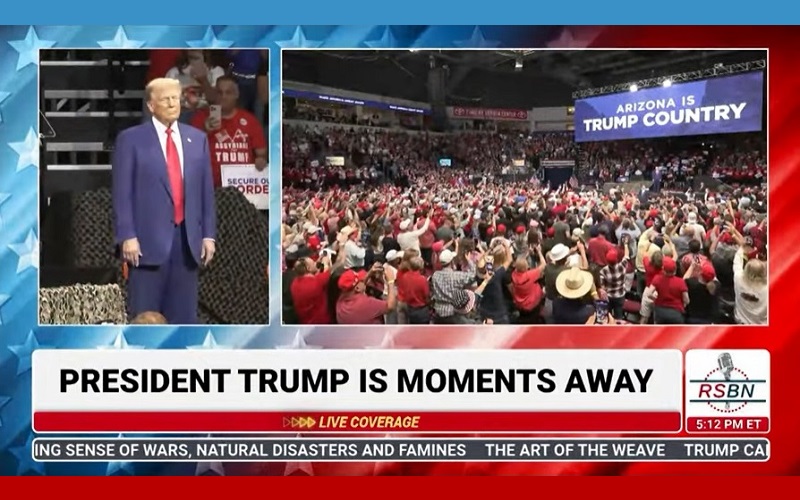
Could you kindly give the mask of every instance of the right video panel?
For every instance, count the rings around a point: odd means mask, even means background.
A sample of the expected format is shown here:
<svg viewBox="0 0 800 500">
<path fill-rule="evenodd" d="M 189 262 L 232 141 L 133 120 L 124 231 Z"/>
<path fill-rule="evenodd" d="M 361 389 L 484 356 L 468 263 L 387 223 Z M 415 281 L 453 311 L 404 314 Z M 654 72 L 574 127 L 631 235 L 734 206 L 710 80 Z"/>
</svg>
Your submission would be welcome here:
<svg viewBox="0 0 800 500">
<path fill-rule="evenodd" d="M 282 175 L 283 323 L 314 325 L 464 325 L 767 324 L 767 50 L 593 50 L 589 51 L 477 50 L 286 50 L 282 52 Z"/>
</svg>

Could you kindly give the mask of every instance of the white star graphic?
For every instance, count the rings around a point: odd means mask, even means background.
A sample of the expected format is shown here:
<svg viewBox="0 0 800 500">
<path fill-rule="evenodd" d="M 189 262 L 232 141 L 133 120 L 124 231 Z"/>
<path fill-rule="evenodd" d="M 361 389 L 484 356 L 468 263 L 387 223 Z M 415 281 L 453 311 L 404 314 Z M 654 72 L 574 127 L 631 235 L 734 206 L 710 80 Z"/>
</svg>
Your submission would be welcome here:
<svg viewBox="0 0 800 500">
<path fill-rule="evenodd" d="M 48 48 L 52 47 L 57 43 L 54 41 L 40 40 L 33 26 L 29 26 L 26 37 L 22 40 L 9 41 L 8 43 L 17 51 L 19 55 L 16 67 L 17 71 L 31 64 L 38 65 L 38 50 L 41 48 Z"/>
<path fill-rule="evenodd" d="M 198 345 L 187 346 L 186 348 L 195 350 L 200 349 L 219 349 L 224 348 L 217 343 L 213 334 L 210 329 L 204 338 L 203 343 Z"/>
<path fill-rule="evenodd" d="M 8 349 L 14 354 L 17 359 L 17 370 L 16 374 L 19 375 L 31 369 L 31 359 L 33 351 L 39 348 L 39 344 L 35 336 L 30 330 L 23 344 L 8 346 Z"/>
<path fill-rule="evenodd" d="M 103 48 L 112 49 L 117 49 L 121 48 L 128 49 L 132 49 L 139 48 L 145 45 L 145 41 L 135 40 L 129 39 L 123 26 L 119 25 L 113 38 L 109 40 L 99 41 L 96 43 Z"/>
<path fill-rule="evenodd" d="M 547 43 L 547 47 L 552 48 L 585 48 L 590 46 L 592 42 L 599 34 L 601 30 L 593 27 L 579 27 L 574 29 L 566 28 L 562 29 L 557 38 Z"/>
<path fill-rule="evenodd" d="M 2 105 L 5 100 L 11 95 L 9 92 L 1 92 L 0 90 L 0 105 Z M 3 116 L 1 112 L 0 114 L 0 124 L 4 123 L 3 122 Z"/>
<path fill-rule="evenodd" d="M 190 41 L 187 41 L 187 45 L 194 48 L 201 48 L 205 49 L 218 48 L 230 48 L 235 42 L 228 40 L 222 40 L 218 39 L 211 26 L 208 26 L 206 31 L 202 39 Z"/>
<path fill-rule="evenodd" d="M 311 462 L 287 462 L 285 466 L 284 476 L 298 475 L 300 474 L 294 474 L 299 472 L 307 476 L 314 476 L 313 466 Z M 301 434 L 297 434 L 294 438 L 302 439 Z"/>
<path fill-rule="evenodd" d="M 16 244 L 9 245 L 9 248 L 18 255 L 17 275 L 32 267 L 38 269 L 39 267 L 39 246 L 38 239 L 31 228 L 28 233 L 24 242 Z"/>
<path fill-rule="evenodd" d="M 323 347 L 316 345 L 310 345 L 306 343 L 305 339 L 303 334 L 298 330 L 291 344 L 285 345 L 280 345 L 276 346 L 276 349 L 320 349 Z"/>
<path fill-rule="evenodd" d="M 18 172 L 30 166 L 39 167 L 39 140 L 38 136 L 33 128 L 30 128 L 24 140 L 20 142 L 9 142 L 8 146 L 12 148 L 18 155 L 16 170 Z"/>
<path fill-rule="evenodd" d="M 106 350 L 122 350 L 139 349 L 143 349 L 146 347 L 137 345 L 132 345 L 128 344 L 127 340 L 124 334 L 121 331 L 115 338 L 111 345 L 102 346 L 98 346 L 97 349 Z"/>
<path fill-rule="evenodd" d="M 304 32 L 301 26 L 297 26 L 291 39 L 274 42 L 282 48 L 315 48 L 320 46 L 324 42 L 320 41 L 314 41 L 306 39 Z"/>
<path fill-rule="evenodd" d="M 492 48 L 500 46 L 500 41 L 492 40 L 487 40 L 484 36 L 479 26 L 475 26 L 470 38 L 465 40 L 455 41 L 455 45 L 466 48 Z"/>
<path fill-rule="evenodd" d="M 10 299 L 10 295 L 4 294 L 0 294 L 0 309 L 1 311 L 3 305 Z M 2 315 L 0 312 L 0 325 L 4 324 L 3 323 L 2 319 Z"/>
<path fill-rule="evenodd" d="M 225 476 L 224 464 L 221 462 L 198 462 L 196 468 L 195 472 L 195 476 L 209 475 L 213 474 L 219 476 Z M 209 440 L 213 436 L 210 434 L 206 436 Z"/>
<path fill-rule="evenodd" d="M 371 48 L 392 48 L 398 46 L 397 41 L 392 32 L 390 26 L 386 26 L 385 30 L 381 38 L 376 40 L 364 41 L 364 44 Z"/>
<path fill-rule="evenodd" d="M 126 473 L 129 475 L 134 475 L 134 471 L 133 464 L 129 462 L 118 461 L 116 462 L 109 462 L 107 468 L 106 475 L 111 476 L 116 474 L 121 471 Z M 120 434 L 116 437 L 120 439 L 124 438 L 124 434 Z"/>
</svg>

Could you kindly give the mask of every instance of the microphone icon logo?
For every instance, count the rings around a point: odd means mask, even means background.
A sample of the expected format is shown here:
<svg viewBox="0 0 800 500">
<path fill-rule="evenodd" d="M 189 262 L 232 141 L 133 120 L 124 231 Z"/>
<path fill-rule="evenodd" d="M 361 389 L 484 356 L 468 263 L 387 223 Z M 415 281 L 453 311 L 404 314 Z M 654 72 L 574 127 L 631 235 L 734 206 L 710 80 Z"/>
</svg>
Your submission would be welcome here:
<svg viewBox="0 0 800 500">
<path fill-rule="evenodd" d="M 726 382 L 729 382 L 731 379 L 731 374 L 734 369 L 734 366 L 731 354 L 726 352 L 719 355 L 718 360 L 718 366 Z M 725 407 L 726 410 L 730 409 L 730 402 L 726 400 Z"/>
</svg>

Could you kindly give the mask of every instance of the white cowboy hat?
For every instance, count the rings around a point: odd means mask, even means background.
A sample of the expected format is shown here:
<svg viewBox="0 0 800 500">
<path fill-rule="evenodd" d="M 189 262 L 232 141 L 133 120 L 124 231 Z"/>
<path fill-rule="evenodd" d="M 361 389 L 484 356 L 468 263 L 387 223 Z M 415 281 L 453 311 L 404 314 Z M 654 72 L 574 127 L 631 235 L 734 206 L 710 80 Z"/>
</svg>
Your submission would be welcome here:
<svg viewBox="0 0 800 500">
<path fill-rule="evenodd" d="M 593 276 L 590 272 L 582 270 L 576 267 L 562 271 L 558 276 L 556 280 L 556 288 L 558 293 L 563 297 L 569 299 L 577 299 L 586 295 L 591 289 L 593 285 Z"/>
</svg>

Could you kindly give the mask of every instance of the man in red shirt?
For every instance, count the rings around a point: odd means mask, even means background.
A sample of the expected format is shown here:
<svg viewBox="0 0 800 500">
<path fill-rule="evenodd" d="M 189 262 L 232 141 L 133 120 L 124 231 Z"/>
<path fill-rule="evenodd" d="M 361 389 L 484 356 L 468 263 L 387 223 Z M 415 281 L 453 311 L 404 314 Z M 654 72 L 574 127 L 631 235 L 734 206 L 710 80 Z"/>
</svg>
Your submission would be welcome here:
<svg viewBox="0 0 800 500">
<path fill-rule="evenodd" d="M 320 260 L 324 267 L 322 272 L 319 271 L 313 259 L 307 257 L 298 261 L 295 267 L 296 278 L 292 282 L 290 289 L 292 301 L 300 324 L 319 325 L 332 323 L 329 313 L 328 302 L 328 286 L 330 279 L 330 257 L 326 254 Z"/>
<path fill-rule="evenodd" d="M 688 289 L 686 282 L 675 274 L 677 266 L 675 261 L 670 257 L 664 257 L 662 263 L 662 273 L 654 277 L 651 286 L 657 295 L 654 302 L 655 308 L 654 320 L 656 324 L 681 324 L 685 323 L 684 313 L 685 307 L 689 302 Z"/>
<path fill-rule="evenodd" d="M 216 86 L 219 96 L 221 111 L 221 121 L 210 115 L 210 107 L 199 110 L 192 116 L 191 125 L 207 132 L 211 153 L 214 187 L 221 187 L 221 169 L 223 165 L 240 165 L 253 164 L 260 172 L 267 166 L 267 149 L 263 126 L 251 112 L 237 107 L 239 92 L 237 82 L 231 77 L 223 76 L 217 79 Z"/>
<path fill-rule="evenodd" d="M 351 269 L 346 271 L 339 277 L 338 284 L 341 294 L 336 305 L 337 324 L 384 324 L 384 315 L 396 308 L 397 301 L 396 296 L 394 271 L 387 267 L 381 271 L 384 279 L 384 288 L 387 294 L 387 300 L 377 299 L 366 294 L 366 286 L 367 274 L 364 270 L 357 272 Z"/>
<path fill-rule="evenodd" d="M 611 242 L 607 240 L 608 232 L 607 228 L 604 226 L 600 226 L 596 237 L 591 238 L 588 243 L 588 250 L 587 252 L 590 262 L 600 267 L 608 266 L 607 257 L 608 251 L 616 248 Z"/>
<path fill-rule="evenodd" d="M 404 298 L 407 309 L 408 320 L 410 324 L 429 324 L 431 319 L 430 310 L 428 305 L 430 301 L 430 290 L 428 281 L 422 273 L 424 266 L 424 260 L 420 257 L 414 257 L 409 261 L 410 269 L 398 277 L 398 294 Z"/>
</svg>

